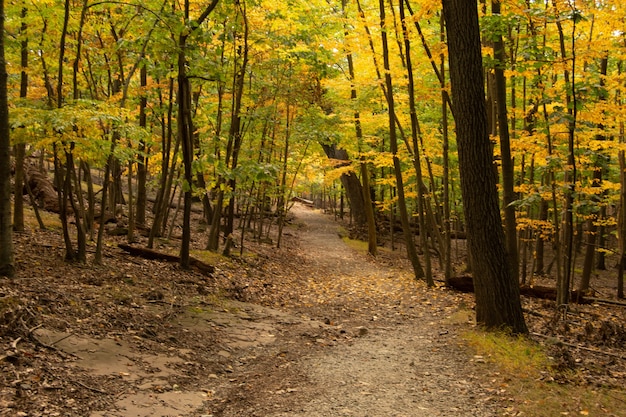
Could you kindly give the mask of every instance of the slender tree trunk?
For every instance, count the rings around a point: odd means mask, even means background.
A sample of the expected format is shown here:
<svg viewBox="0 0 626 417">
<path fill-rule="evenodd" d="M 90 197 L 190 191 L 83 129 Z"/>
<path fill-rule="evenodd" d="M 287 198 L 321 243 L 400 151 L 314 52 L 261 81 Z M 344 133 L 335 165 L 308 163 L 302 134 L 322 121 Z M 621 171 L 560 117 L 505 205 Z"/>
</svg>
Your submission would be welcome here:
<svg viewBox="0 0 626 417">
<path fill-rule="evenodd" d="M 278 224 L 277 248 L 280 248 L 284 224 L 287 208 L 287 194 L 286 185 L 287 179 L 288 161 L 292 119 L 290 97 L 288 97 L 286 104 L 285 140 L 285 144 L 283 150 L 281 176 L 279 187 L 279 195 L 277 204 Z"/>
<path fill-rule="evenodd" d="M 186 55 L 186 47 L 187 35 L 180 35 L 178 45 L 179 50 L 178 63 L 178 84 L 177 99 L 178 113 L 177 117 L 178 133 L 178 137 L 182 146 L 184 174 L 183 201 L 183 215 L 182 238 L 180 252 L 180 264 L 183 269 L 189 269 L 190 265 L 190 249 L 191 231 L 190 227 L 193 177 L 192 175 L 193 143 L 192 137 L 193 133 L 193 128 L 191 124 L 191 99 L 190 82 L 186 73 L 187 62 Z M 187 14 L 184 19 L 188 20 L 189 16 Z"/>
<path fill-rule="evenodd" d="M 167 116 L 162 118 L 161 139 L 162 151 L 161 174 L 160 183 L 153 209 L 154 218 L 150 232 L 147 248 L 152 248 L 156 237 L 163 235 L 166 221 L 171 189 L 176 169 L 175 166 L 180 145 L 180 141 L 177 135 L 173 151 L 172 153 L 173 121 L 173 112 L 174 80 L 170 79 L 168 92 L 169 100 L 167 107 Z M 159 103 L 163 107 L 163 96 L 159 92 Z"/>
<path fill-rule="evenodd" d="M 193 177 L 192 166 L 194 156 L 193 145 L 193 136 L 194 132 L 191 109 L 191 88 L 190 81 L 187 75 L 187 41 L 190 33 L 180 33 L 178 40 L 178 85 L 177 100 L 178 112 L 177 116 L 178 130 L 178 135 L 182 148 L 184 172 L 184 181 L 186 185 L 182 191 L 184 195 L 183 202 L 183 232 L 180 251 L 180 267 L 187 270 L 190 266 L 191 216 L 192 194 Z M 195 28 L 200 27 L 215 7 L 218 0 L 213 0 L 204 10 L 200 17 L 192 24 L 188 23 L 190 18 L 190 0 L 185 0 L 183 5 L 185 23 Z"/>
<path fill-rule="evenodd" d="M 12 238 L 13 234 L 11 222 L 11 192 L 10 169 L 10 137 L 8 103 L 7 82 L 8 76 L 6 67 L 5 52 L 5 15 L 4 0 L 0 0 L 0 276 L 13 277 L 15 273 L 14 255 Z"/>
<path fill-rule="evenodd" d="M 232 146 L 229 159 L 228 151 L 226 156 L 227 162 L 230 158 L 230 170 L 234 172 L 237 167 L 243 138 L 242 115 L 242 99 L 245 86 L 245 78 L 248 65 L 248 55 L 249 47 L 248 43 L 249 29 L 246 5 L 245 0 L 241 0 L 237 4 L 241 15 L 243 31 L 243 44 L 239 46 L 238 51 L 240 55 L 240 64 L 235 74 L 234 85 L 234 98 L 231 122 L 231 128 L 229 132 L 229 142 L 232 138 Z M 234 230 L 234 220 L 236 188 L 237 183 L 235 176 L 232 176 L 230 183 L 232 197 L 229 202 L 227 223 L 225 233 L 226 236 L 231 236 Z"/>
<path fill-rule="evenodd" d="M 514 166 L 511 154 L 508 113 L 506 102 L 506 79 L 504 75 L 506 64 L 504 45 L 501 33 L 495 37 L 494 45 L 495 69 L 494 68 L 495 88 L 495 97 L 497 113 L 497 124 L 500 140 L 500 145 L 502 165 L 503 206 L 504 216 L 506 244 L 507 249 L 510 259 L 513 276 L 516 281 L 519 281 L 519 255 L 517 245 L 517 225 L 515 215 L 515 206 L 512 204 L 515 200 L 514 185 Z M 500 16 L 500 0 L 492 0 L 492 14 Z"/>
<path fill-rule="evenodd" d="M 68 261 L 74 261 L 76 257 L 69 231 L 69 225 L 67 209 L 69 199 L 71 195 L 71 183 L 69 175 L 69 168 L 66 160 L 66 167 L 64 170 L 59 155 L 58 147 L 55 142 L 54 148 L 55 170 L 55 183 L 57 190 L 60 209 L 59 215 L 62 227 L 65 245 L 65 259 Z M 57 84 L 56 92 L 57 96 L 57 108 L 62 108 L 64 103 L 63 82 L 66 41 L 68 30 L 71 4 L 70 0 L 65 0 L 64 7 L 64 17 L 59 46 L 59 52 Z"/>
<path fill-rule="evenodd" d="M 626 154 L 623 150 L 619 152 L 620 181 L 622 185 L 620 193 L 620 205 L 618 215 L 618 234 L 617 234 L 619 250 L 619 258 L 617 274 L 617 298 L 624 298 L 624 271 L 626 268 Z M 622 122 L 621 133 L 621 138 L 620 143 L 624 143 L 624 127 Z"/>
<path fill-rule="evenodd" d="M 596 224 L 598 217 L 598 213 L 591 213 L 586 222 L 587 224 L 585 255 L 583 263 L 583 269 L 579 286 L 579 291 L 587 291 L 589 288 L 594 264 L 593 260 L 596 253 L 596 245 L 598 232 L 598 228 Z M 595 157 L 596 159 L 593 172 L 592 187 L 596 188 L 601 187 L 603 178 L 604 154 L 598 153 Z M 599 100 L 605 102 L 607 98 L 607 93 L 605 89 L 605 83 L 604 79 L 607 73 L 608 61 L 608 55 L 600 60 L 600 95 Z M 600 199 L 599 195 L 593 194 L 591 197 L 596 204 L 600 204 Z M 602 134 L 598 134 L 594 139 L 598 141 L 603 141 L 607 138 Z M 602 131 L 604 127 L 601 123 L 597 128 Z"/>
<path fill-rule="evenodd" d="M 566 175 L 567 188 L 565 192 L 564 220 L 563 224 L 564 242 L 563 262 L 564 270 L 560 280 L 557 281 L 557 306 L 568 305 L 570 296 L 570 288 L 573 272 L 574 240 L 574 196 L 577 177 L 575 154 L 575 136 L 577 107 L 575 89 L 575 76 L 574 72 L 576 60 L 574 45 L 575 41 L 576 20 L 572 19 L 572 40 L 571 75 L 569 69 L 566 69 L 563 74 L 565 83 L 567 112 L 569 116 L 568 131 L 568 159 L 567 157 L 568 168 Z M 555 1 L 552 2 L 556 13 L 556 23 L 559 35 L 561 54 L 563 60 L 567 59 L 564 33 L 561 25 L 559 13 Z"/>
<path fill-rule="evenodd" d="M 444 264 L 444 279 L 447 286 L 452 276 L 451 245 L 451 223 L 450 200 L 450 177 L 449 144 L 448 113 L 448 109 L 449 97 L 446 91 L 445 66 L 445 57 L 442 53 L 440 56 L 440 71 L 441 77 L 440 81 L 442 100 L 441 107 L 442 127 L 442 137 L 443 143 L 442 147 L 443 157 L 443 226 L 445 247 Z M 440 22 L 440 39 L 443 44 L 445 41 L 445 23 L 442 15 Z"/>
<path fill-rule="evenodd" d="M 618 154 L 620 173 L 620 206 L 618 214 L 618 237 L 619 259 L 617 279 L 617 297 L 621 299 L 624 298 L 624 271 L 626 268 L 626 152 L 622 149 Z M 619 143 L 623 146 L 626 142 L 626 131 L 624 122 L 620 120 L 619 127 Z M 621 61 L 618 68 L 621 75 Z M 618 104 L 623 104 L 619 99 Z"/>
<path fill-rule="evenodd" d="M 14 144 L 15 162 L 14 191 L 13 229 L 19 232 L 24 231 L 24 162 L 26 146 L 23 142 Z M 22 40 L 20 44 L 20 60 L 21 64 L 20 87 L 20 98 L 26 98 L 28 90 L 28 55 L 29 51 L 28 46 L 28 26 L 25 20 L 27 16 L 28 9 L 23 7 L 21 13 L 22 22 L 20 28 L 20 36 Z"/>
<path fill-rule="evenodd" d="M 91 172 L 91 166 L 83 159 L 80 164 L 81 164 L 81 168 L 82 174 L 86 183 L 87 189 L 87 209 L 85 215 L 86 223 L 86 227 L 90 234 L 90 240 L 94 241 L 94 230 L 95 208 L 95 196 L 92 177 Z"/>
<path fill-rule="evenodd" d="M 367 162 L 364 156 L 360 154 L 360 170 L 362 185 L 362 192 L 364 207 L 364 212 L 367 224 L 368 238 L 368 253 L 373 256 L 377 256 L 377 240 L 376 223 L 374 215 L 374 211 L 370 189 L 370 175 Z M 352 52 L 348 52 L 346 56 L 351 84 L 351 99 L 353 103 L 357 101 L 357 90 L 354 82 L 355 78 L 355 71 Z M 363 135 L 359 111 L 355 109 L 354 116 L 355 133 L 359 150 L 359 152 L 363 152 Z M 342 7 L 345 15 L 345 8 L 348 0 L 342 0 Z M 348 34 L 348 29 L 346 28 L 346 37 Z M 343 209 L 340 214 L 343 216 Z"/>
<path fill-rule="evenodd" d="M 429 248 L 428 245 L 428 233 L 425 220 L 426 214 L 425 206 L 426 204 L 424 196 L 427 191 L 423 181 L 418 139 L 420 132 L 415 101 L 415 87 L 411 55 L 411 46 L 405 20 L 404 1 L 400 0 L 400 14 L 406 59 L 406 65 L 408 81 L 408 90 L 412 137 L 414 154 L 413 158 L 417 179 L 417 187 L 418 191 L 417 200 L 419 228 L 419 232 L 425 265 L 425 279 L 428 286 L 434 286 Z M 437 228 L 437 224 L 433 224 L 433 229 Z"/>
<path fill-rule="evenodd" d="M 405 199 L 401 165 L 398 155 L 398 145 L 396 129 L 395 111 L 392 80 L 390 70 L 389 53 L 387 37 L 387 32 L 385 6 L 384 0 L 379 0 L 380 19 L 383 50 L 383 58 L 384 62 L 386 95 L 388 107 L 390 144 L 390 149 L 393 156 L 394 168 L 398 197 L 398 206 L 405 239 L 405 244 L 408 258 L 411 262 L 416 280 L 422 278 L 426 275 L 417 254 L 413 235 L 410 226 L 408 212 Z"/>
<path fill-rule="evenodd" d="M 146 186 L 147 176 L 148 150 L 145 142 L 142 138 L 139 145 L 137 160 L 137 190 L 136 213 L 136 224 L 144 226 L 146 222 L 146 213 L 147 193 Z M 147 97 L 145 93 L 141 93 L 140 102 L 139 126 L 145 130 L 147 127 L 147 117 L 146 113 L 147 103 Z M 147 68 L 145 64 L 142 64 L 140 72 L 140 85 L 144 90 L 147 86 Z"/>
</svg>

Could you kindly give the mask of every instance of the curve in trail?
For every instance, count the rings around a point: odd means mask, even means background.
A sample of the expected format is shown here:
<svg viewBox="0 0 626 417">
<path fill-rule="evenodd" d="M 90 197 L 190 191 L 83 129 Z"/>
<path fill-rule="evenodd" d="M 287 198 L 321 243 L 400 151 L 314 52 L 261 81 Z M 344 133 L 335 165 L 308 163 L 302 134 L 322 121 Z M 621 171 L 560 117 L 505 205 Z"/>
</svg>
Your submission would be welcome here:
<svg viewBox="0 0 626 417">
<path fill-rule="evenodd" d="M 358 313 L 365 308 L 379 309 L 390 303 L 397 306 L 403 302 L 422 297 L 423 284 L 413 279 L 405 259 L 397 254 L 388 253 L 375 259 L 363 251 L 358 251 L 348 246 L 340 236 L 340 226 L 329 216 L 325 215 L 320 211 L 296 204 L 291 211 L 295 217 L 296 234 L 298 235 L 299 256 L 291 260 L 293 267 L 288 274 L 299 276 L 300 285 L 293 297 L 306 307 L 317 306 L 331 310 L 336 309 L 346 312 Z"/>
<path fill-rule="evenodd" d="M 308 379 L 308 390 L 314 391 L 306 400 L 290 404 L 288 408 L 264 415 L 268 417 L 335 417 L 344 416 L 375 417 L 465 416 L 484 417 L 496 415 L 489 390 L 481 388 L 481 364 L 474 363 L 459 346 L 455 326 L 446 317 L 458 310 L 454 299 L 440 290 L 427 290 L 423 284 L 417 282 L 401 268 L 385 266 L 350 248 L 339 238 L 337 224 L 319 212 L 296 205 L 293 211 L 300 231 L 299 238 L 302 245 L 302 261 L 307 272 L 306 284 L 300 288 L 303 297 L 317 314 L 353 315 L 343 323 L 347 326 L 361 324 L 359 336 L 350 341 L 301 359 L 298 366 Z M 278 402 L 275 406 L 284 408 L 284 402 Z"/>
</svg>

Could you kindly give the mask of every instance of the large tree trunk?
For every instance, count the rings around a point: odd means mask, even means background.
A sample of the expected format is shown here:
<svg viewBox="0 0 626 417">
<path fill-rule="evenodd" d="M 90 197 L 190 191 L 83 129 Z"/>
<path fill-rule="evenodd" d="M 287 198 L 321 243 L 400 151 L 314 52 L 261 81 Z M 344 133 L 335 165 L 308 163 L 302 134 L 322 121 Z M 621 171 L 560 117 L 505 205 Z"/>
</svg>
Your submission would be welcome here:
<svg viewBox="0 0 626 417">
<path fill-rule="evenodd" d="M 349 201 L 352 218 L 358 227 L 365 227 L 367 224 L 367 218 L 365 212 L 365 204 L 363 196 L 363 192 L 361 183 L 356 173 L 351 171 L 341 175 L 340 179 Z M 345 161 L 346 165 L 350 164 L 347 152 L 343 149 L 338 149 L 335 144 L 320 144 L 328 158 L 340 161 Z"/>
<path fill-rule="evenodd" d="M 522 312 L 518 284 L 512 276 L 508 255 L 505 248 L 505 238 L 502 226 L 498 201 L 497 180 L 493 170 L 493 156 L 488 134 L 487 115 L 485 101 L 480 36 L 476 3 L 463 0 L 443 0 L 444 16 L 448 33 L 448 44 L 453 113 L 456 124 L 461 183 L 468 236 L 468 242 L 475 279 L 476 316 L 477 322 L 491 329 L 506 327 L 515 333 L 527 333 L 527 329 Z"/>
</svg>

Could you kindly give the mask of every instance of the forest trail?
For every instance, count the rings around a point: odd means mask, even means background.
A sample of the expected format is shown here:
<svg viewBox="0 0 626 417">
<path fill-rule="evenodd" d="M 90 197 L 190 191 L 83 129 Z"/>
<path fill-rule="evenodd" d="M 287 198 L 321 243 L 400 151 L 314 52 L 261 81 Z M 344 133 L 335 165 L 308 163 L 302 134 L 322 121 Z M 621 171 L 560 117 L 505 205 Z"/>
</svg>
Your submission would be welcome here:
<svg viewBox="0 0 626 417">
<path fill-rule="evenodd" d="M 107 252 L 107 264 L 93 269 L 63 263 L 60 236 L 44 231 L 24 235 L 19 256 L 23 263 L 18 280 L 0 285 L 0 293 L 24 305 L 13 325 L 19 330 L 28 329 L 28 335 L 5 342 L 8 361 L 0 362 L 0 416 L 59 415 L 70 417 L 345 417 L 497 416 L 507 393 L 491 386 L 496 378 L 491 365 L 464 348 L 460 333 L 471 328 L 471 296 L 437 288 L 429 289 L 410 275 L 411 268 L 402 253 L 384 250 L 374 259 L 341 239 L 341 225 L 317 210 L 295 205 L 280 248 L 262 243 L 249 244 L 244 257 L 222 258 L 214 275 L 181 270 L 176 264 L 132 257 L 112 245 Z M 178 241 L 161 242 L 160 251 L 176 250 Z"/>
<path fill-rule="evenodd" d="M 291 260 L 294 266 L 291 272 L 299 275 L 297 311 L 328 324 L 303 347 L 301 341 L 290 339 L 279 341 L 278 356 L 284 359 L 276 366 L 264 362 L 257 368 L 249 369 L 241 379 L 246 381 L 242 388 L 233 390 L 226 404 L 214 416 L 319 417 L 360 416 L 378 417 L 497 416 L 493 390 L 481 386 L 488 383 L 482 361 L 475 361 L 460 347 L 457 333 L 463 326 L 451 319 L 460 310 L 453 297 L 437 289 L 429 290 L 404 272 L 407 268 L 371 258 L 349 247 L 339 236 L 339 226 L 329 216 L 296 204 L 293 210 L 300 256 Z"/>
</svg>

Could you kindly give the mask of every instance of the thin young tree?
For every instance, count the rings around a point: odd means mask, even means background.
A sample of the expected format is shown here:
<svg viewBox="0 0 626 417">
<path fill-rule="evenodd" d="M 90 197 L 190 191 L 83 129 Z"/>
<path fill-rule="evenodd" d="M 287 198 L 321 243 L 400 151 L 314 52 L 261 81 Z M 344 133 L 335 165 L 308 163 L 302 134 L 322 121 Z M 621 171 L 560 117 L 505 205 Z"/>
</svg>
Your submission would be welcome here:
<svg viewBox="0 0 626 417">
<path fill-rule="evenodd" d="M 183 8 L 185 27 L 179 35 L 177 44 L 179 53 L 177 64 L 178 73 L 177 110 L 178 134 L 182 147 L 185 186 L 184 191 L 183 224 L 183 233 L 180 252 L 180 264 L 182 268 L 190 268 L 190 248 L 191 232 L 190 227 L 192 196 L 192 186 L 193 180 L 192 165 L 194 156 L 193 145 L 193 136 L 194 132 L 191 109 L 191 84 L 187 72 L 188 61 L 187 56 L 188 42 L 189 38 L 204 22 L 218 4 L 218 0 L 213 0 L 206 7 L 198 18 L 190 21 L 190 0 L 185 0 Z"/>
<path fill-rule="evenodd" d="M 0 276 L 13 277 L 15 273 L 13 246 L 12 238 L 11 199 L 10 164 L 10 152 L 9 119 L 7 91 L 7 81 L 8 77 L 6 67 L 5 55 L 4 28 L 5 23 L 4 0 L 0 0 Z"/>
<path fill-rule="evenodd" d="M 412 232 L 410 226 L 404 191 L 404 186 L 402 176 L 402 169 L 398 153 L 398 144 L 396 128 L 395 106 L 393 92 L 393 84 L 390 71 L 390 65 L 389 50 L 387 36 L 385 4 L 385 0 L 379 0 L 383 61 L 385 73 L 384 77 L 386 89 L 386 96 L 388 108 L 389 126 L 390 148 L 393 158 L 394 171 L 396 182 L 398 199 L 397 203 L 400 212 L 400 216 L 405 242 L 408 257 L 411 262 L 416 279 L 424 278 L 425 273 L 418 256 Z"/>
<path fill-rule="evenodd" d="M 514 168 L 511 150 L 508 115 L 506 100 L 506 79 L 504 72 L 506 65 L 506 54 L 502 34 L 498 31 L 493 40 L 495 64 L 494 73 L 495 83 L 495 95 L 497 119 L 497 126 L 500 140 L 503 198 L 503 204 L 506 244 L 511 264 L 512 272 L 515 279 L 519 281 L 519 257 L 517 243 L 517 229 L 515 207 L 512 203 L 515 199 L 514 186 Z M 492 0 L 492 12 L 494 16 L 501 16 L 501 5 L 500 0 Z"/>
<path fill-rule="evenodd" d="M 565 36 L 561 21 L 560 12 L 555 1 L 552 1 L 556 17 L 555 21 L 558 31 L 561 57 L 564 61 L 571 60 L 571 67 L 564 70 L 563 75 L 565 86 L 565 95 L 568 119 L 568 147 L 566 179 L 567 187 L 565 191 L 563 230 L 564 249 L 563 254 L 563 273 L 557 281 L 557 306 L 567 305 L 570 300 L 570 289 L 573 272 L 574 242 L 574 196 L 576 187 L 577 171 L 575 152 L 575 136 L 577 113 L 577 107 L 575 89 L 575 70 L 576 66 L 575 43 L 576 22 L 578 18 L 578 11 L 572 10 L 571 58 L 567 56 Z"/>
<path fill-rule="evenodd" d="M 362 192 L 364 207 L 364 212 L 367 224 L 368 236 L 368 253 L 373 256 L 377 256 L 377 239 L 376 224 L 370 188 L 370 175 L 367 162 L 364 156 L 360 154 L 360 159 L 359 163 L 362 185 Z M 345 54 L 348 65 L 348 74 L 351 84 L 350 93 L 351 101 L 356 103 L 357 95 L 357 91 L 355 83 L 355 78 L 356 74 L 354 64 L 353 52 L 349 51 Z M 355 108 L 354 113 L 354 119 L 355 133 L 359 152 L 363 152 L 363 132 L 361 122 L 361 118 L 359 110 Z M 347 0 L 342 0 L 342 9 L 345 16 L 345 11 Z M 345 34 L 348 35 L 348 28 L 345 26 Z"/>
<path fill-rule="evenodd" d="M 419 234 L 424 256 L 425 270 L 425 279 L 429 287 L 434 285 L 429 248 L 428 247 L 428 233 L 425 220 L 426 214 L 426 202 L 424 196 L 427 192 L 426 188 L 423 182 L 423 177 L 421 167 L 421 161 L 418 140 L 420 133 L 420 126 L 417 118 L 415 85 L 411 55 L 411 44 L 405 16 L 404 0 L 400 0 L 400 13 L 402 32 L 404 41 L 405 55 L 408 84 L 408 92 L 413 150 L 413 157 L 417 180 L 418 192 L 417 199 Z M 433 229 L 439 227 L 433 224 Z"/>
<path fill-rule="evenodd" d="M 15 231 L 24 231 L 24 206 L 23 201 L 24 177 L 24 164 L 26 145 L 22 140 L 14 144 L 15 160 L 14 194 L 13 227 Z M 27 8 L 23 7 L 21 13 L 22 22 L 20 28 L 20 35 L 22 39 L 20 43 L 20 61 L 22 70 L 20 76 L 20 98 L 26 98 L 28 90 L 28 58 L 29 52 L 27 32 L 28 26 L 26 19 L 28 12 Z"/>
</svg>

